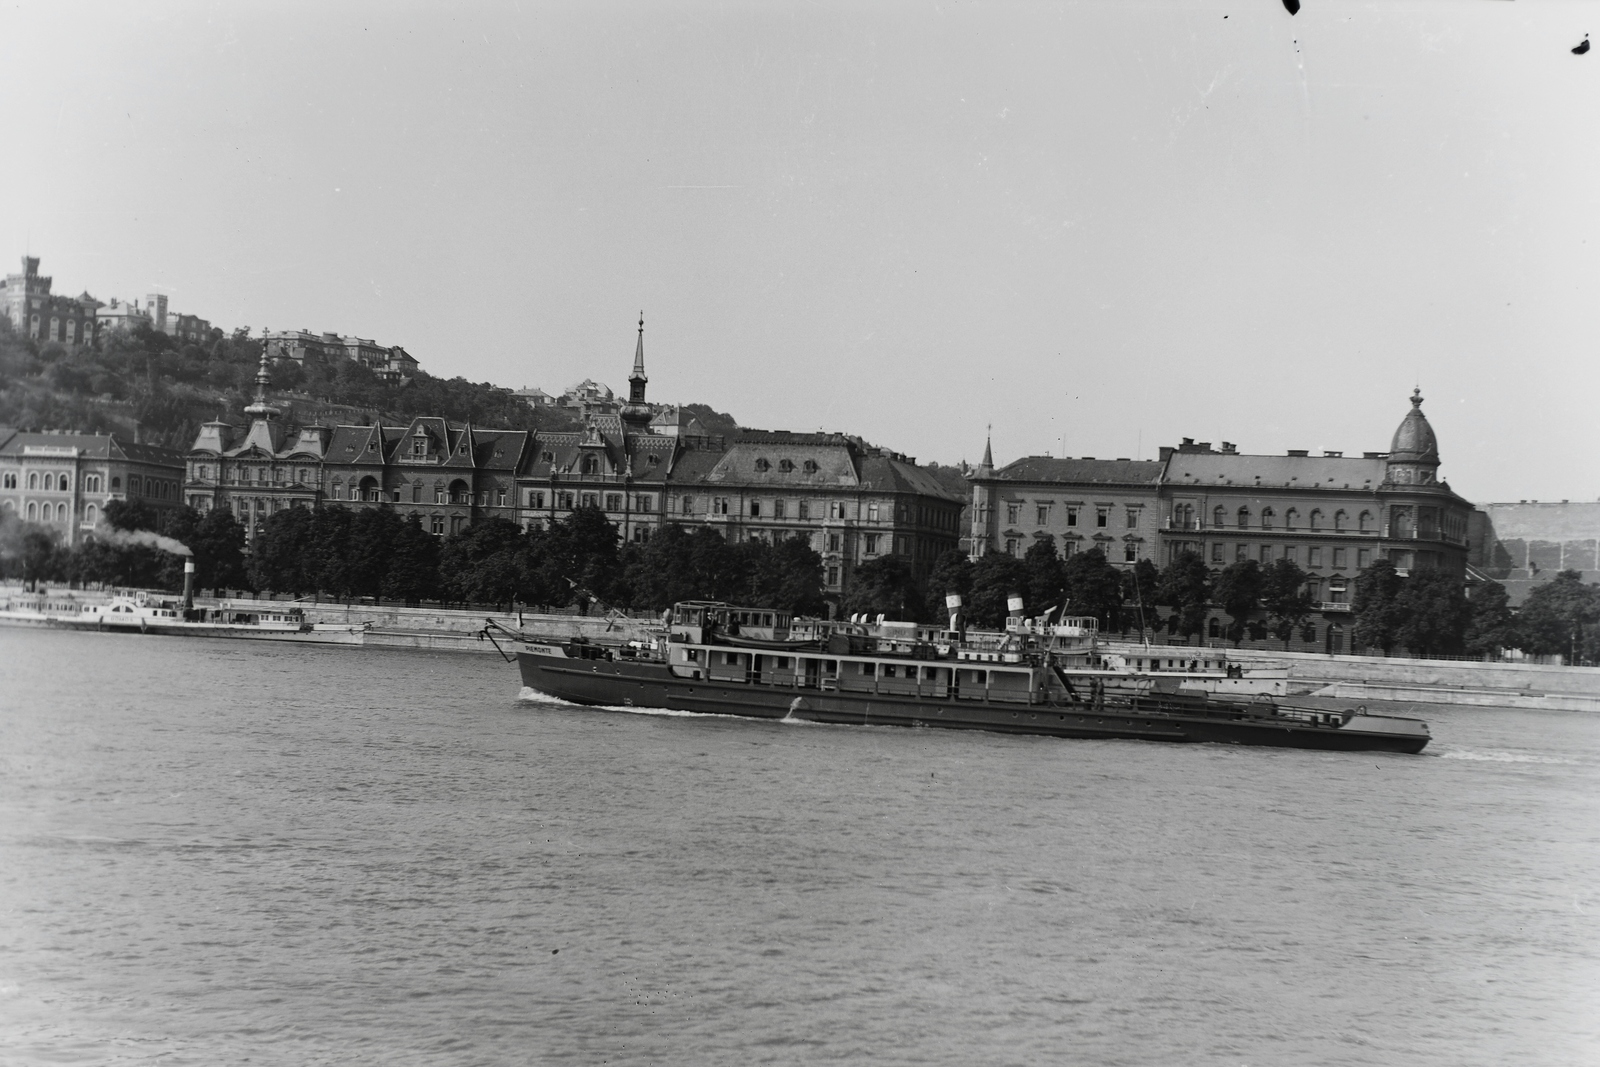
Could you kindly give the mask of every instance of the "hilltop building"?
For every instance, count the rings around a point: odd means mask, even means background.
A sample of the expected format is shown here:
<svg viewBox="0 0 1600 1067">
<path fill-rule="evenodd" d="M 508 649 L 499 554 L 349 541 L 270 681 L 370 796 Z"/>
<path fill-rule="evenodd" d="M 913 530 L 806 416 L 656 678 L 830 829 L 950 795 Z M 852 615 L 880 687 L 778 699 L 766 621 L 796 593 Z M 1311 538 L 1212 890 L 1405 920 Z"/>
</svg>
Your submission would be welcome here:
<svg viewBox="0 0 1600 1067">
<path fill-rule="evenodd" d="M 402 347 L 380 345 L 374 340 L 332 333 L 316 334 L 306 330 L 272 331 L 263 329 L 263 346 L 273 359 L 289 359 L 301 364 L 308 361 L 326 364 L 347 360 L 364 365 L 384 380 L 407 380 L 415 376 L 419 363 Z"/>
<path fill-rule="evenodd" d="M 183 473 L 182 455 L 172 450 L 126 440 L 116 435 L 57 432 L 22 432 L 0 427 L 0 510 L 16 518 L 55 530 L 66 545 L 76 544 L 102 527 L 105 505 L 113 500 L 137 501 L 151 508 L 162 528 L 182 501 L 180 489 Z"/>
<path fill-rule="evenodd" d="M 94 341 L 99 303 L 86 292 L 77 297 L 52 295 L 53 278 L 38 274 L 40 257 L 23 256 L 21 273 L 8 274 L 0 285 L 0 309 L 10 321 L 14 332 L 42 343 L 56 342 L 70 350 Z"/>
</svg>

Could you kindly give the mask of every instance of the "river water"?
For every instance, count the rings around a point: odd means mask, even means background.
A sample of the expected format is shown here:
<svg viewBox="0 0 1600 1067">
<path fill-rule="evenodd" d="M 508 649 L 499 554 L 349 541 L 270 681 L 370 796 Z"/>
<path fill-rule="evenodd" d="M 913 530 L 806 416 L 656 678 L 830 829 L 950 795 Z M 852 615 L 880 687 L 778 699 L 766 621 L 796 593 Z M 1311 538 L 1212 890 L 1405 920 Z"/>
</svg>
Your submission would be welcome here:
<svg viewBox="0 0 1600 1067">
<path fill-rule="evenodd" d="M 0 629 L 0 1063 L 13 1064 L 1178 1064 L 1600 1064 L 1600 719 L 1574 714 L 1421 707 L 1437 739 L 1423 756 L 1320 753 L 755 722 L 728 718 L 598 711 L 517 699 L 516 670 L 492 657 Z"/>
</svg>

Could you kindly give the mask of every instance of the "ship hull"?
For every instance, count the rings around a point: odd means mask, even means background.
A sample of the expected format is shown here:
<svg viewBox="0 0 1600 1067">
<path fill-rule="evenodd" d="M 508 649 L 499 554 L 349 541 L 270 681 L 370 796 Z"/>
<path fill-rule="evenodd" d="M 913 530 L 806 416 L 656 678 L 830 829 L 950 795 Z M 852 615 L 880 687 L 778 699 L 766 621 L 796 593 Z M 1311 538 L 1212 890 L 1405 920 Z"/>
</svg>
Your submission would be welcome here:
<svg viewBox="0 0 1600 1067">
<path fill-rule="evenodd" d="M 681 678 L 658 662 L 577 659 L 522 650 L 517 657 L 524 687 L 575 704 L 608 707 L 639 707 L 767 719 L 793 718 L 829 724 L 947 728 L 1086 739 L 1128 739 L 1196 743 L 1211 742 L 1244 745 L 1347 751 L 1420 752 L 1429 736 L 1385 727 L 1407 721 L 1358 716 L 1345 725 L 1316 725 L 1297 721 L 1273 722 L 1233 713 L 1225 706 L 1194 712 L 1176 711 L 1136 700 L 1093 707 L 951 698 L 938 699 Z M 1362 719 L 1370 719 L 1377 729 L 1361 729 Z"/>
</svg>

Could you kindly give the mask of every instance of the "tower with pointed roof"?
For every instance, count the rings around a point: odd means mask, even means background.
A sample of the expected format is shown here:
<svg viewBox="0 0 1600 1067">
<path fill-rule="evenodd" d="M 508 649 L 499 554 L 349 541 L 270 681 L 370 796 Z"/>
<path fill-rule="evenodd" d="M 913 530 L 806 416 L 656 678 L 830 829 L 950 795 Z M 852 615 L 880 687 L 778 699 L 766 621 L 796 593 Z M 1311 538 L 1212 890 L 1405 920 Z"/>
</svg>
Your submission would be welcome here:
<svg viewBox="0 0 1600 1067">
<path fill-rule="evenodd" d="M 972 498 L 969 555 L 975 560 L 984 555 L 993 546 L 992 529 L 994 488 L 987 481 L 993 478 L 994 468 L 992 453 L 992 426 L 986 428 L 985 448 L 982 460 L 971 476 Z"/>
<path fill-rule="evenodd" d="M 629 397 L 619 414 L 628 433 L 641 434 L 648 432 L 652 412 L 646 400 L 646 388 L 648 380 L 644 366 L 643 335 L 644 318 L 641 310 L 639 321 L 634 364 L 629 376 Z"/>
<path fill-rule="evenodd" d="M 1385 482 L 1398 485 L 1431 485 L 1437 483 L 1437 472 L 1440 462 L 1436 436 L 1422 410 L 1423 398 L 1418 387 L 1410 398 L 1412 407 L 1402 420 L 1393 437 L 1386 465 Z"/>
</svg>

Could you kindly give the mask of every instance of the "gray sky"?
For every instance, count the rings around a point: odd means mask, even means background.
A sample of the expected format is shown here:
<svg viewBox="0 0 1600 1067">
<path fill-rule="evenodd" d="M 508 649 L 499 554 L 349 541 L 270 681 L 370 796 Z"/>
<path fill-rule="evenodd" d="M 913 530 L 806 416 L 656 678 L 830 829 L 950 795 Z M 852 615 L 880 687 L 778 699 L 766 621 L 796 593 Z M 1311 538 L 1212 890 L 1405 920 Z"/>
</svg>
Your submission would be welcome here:
<svg viewBox="0 0 1600 1067">
<path fill-rule="evenodd" d="M 1592 325 L 1600 276 L 1600 53 L 1570 54 L 1600 20 L 1592 3 L 1307 0 L 1295 18 L 1275 0 L 1007 4 L 179 3 L 0 5 L 0 89 L 7 106 L 0 188 L 0 254 L 39 254 L 61 292 L 140 298 L 155 287 L 216 324 L 348 332 L 407 347 L 431 373 L 557 391 L 587 376 L 623 387 L 642 307 L 652 399 L 706 402 L 756 427 L 847 430 L 927 460 L 978 459 L 991 421 L 997 461 L 1041 453 L 1147 457 L 1183 436 L 1236 442 L 1244 452 L 1383 450 L 1420 382 L 1452 486 L 1476 501 L 1600 497 L 1600 373 Z"/>
</svg>

